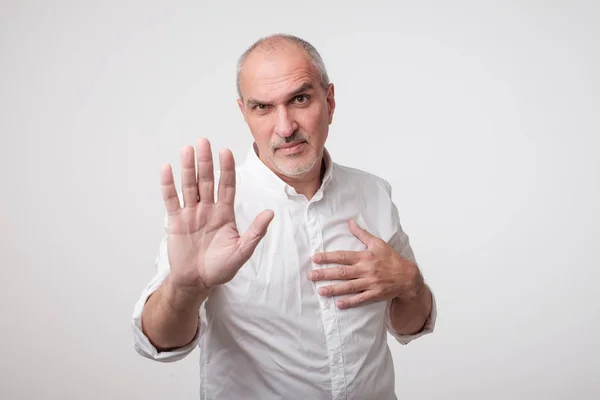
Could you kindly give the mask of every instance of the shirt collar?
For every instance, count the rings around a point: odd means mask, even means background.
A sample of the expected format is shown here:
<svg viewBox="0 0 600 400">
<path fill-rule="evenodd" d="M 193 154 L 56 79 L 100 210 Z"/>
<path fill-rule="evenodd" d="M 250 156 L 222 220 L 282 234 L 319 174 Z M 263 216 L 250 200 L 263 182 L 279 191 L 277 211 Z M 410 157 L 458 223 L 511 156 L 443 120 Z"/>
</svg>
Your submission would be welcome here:
<svg viewBox="0 0 600 400">
<path fill-rule="evenodd" d="M 289 185 L 278 176 L 268 167 L 264 163 L 257 155 L 254 142 L 250 147 L 244 162 L 244 169 L 249 172 L 250 176 L 262 187 L 279 196 L 286 197 L 297 196 L 295 189 Z M 316 200 L 320 199 L 324 190 L 330 182 L 332 177 L 333 163 L 330 154 L 327 149 L 323 150 L 323 159 L 325 163 L 325 172 L 321 186 L 313 198 Z"/>
</svg>

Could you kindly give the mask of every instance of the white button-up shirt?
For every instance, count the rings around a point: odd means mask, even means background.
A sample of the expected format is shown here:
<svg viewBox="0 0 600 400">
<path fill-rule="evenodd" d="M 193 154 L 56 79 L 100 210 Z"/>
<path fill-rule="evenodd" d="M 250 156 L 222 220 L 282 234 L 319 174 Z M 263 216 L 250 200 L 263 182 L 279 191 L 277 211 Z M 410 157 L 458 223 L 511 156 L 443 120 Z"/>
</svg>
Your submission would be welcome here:
<svg viewBox="0 0 600 400">
<path fill-rule="evenodd" d="M 159 270 L 143 291 L 133 313 L 134 347 L 144 357 L 164 362 L 180 360 L 198 346 L 200 355 L 200 399 L 258 399 L 262 400 L 279 399 L 328 399 L 395 400 L 393 361 L 387 344 L 387 332 L 402 344 L 433 331 L 436 317 L 435 298 L 432 312 L 423 330 L 415 335 L 397 335 L 390 325 L 390 300 L 340 310 L 335 304 L 339 297 L 325 297 L 318 294 L 318 288 L 335 282 L 313 282 L 306 277 L 309 271 L 334 265 L 316 265 L 310 258 L 316 252 L 343 250 L 360 251 L 366 246 L 348 230 L 348 220 L 355 219 L 359 225 L 386 241 L 404 257 L 415 260 L 408 237 L 402 229 L 396 207 L 391 199 L 391 189 L 388 182 L 375 175 L 334 163 L 325 151 L 326 170 L 321 188 L 309 201 L 280 179 L 250 149 L 245 163 L 237 169 L 235 210 L 239 233 L 245 232 L 257 214 L 266 209 L 274 210 L 274 217 L 265 236 L 250 259 L 230 282 L 216 288 L 202 306 L 199 314 L 200 327 L 193 341 L 187 346 L 173 351 L 157 352 L 141 329 L 142 309 L 147 298 L 164 281 L 169 269 L 165 236 L 161 243 L 156 261 Z"/>
</svg>

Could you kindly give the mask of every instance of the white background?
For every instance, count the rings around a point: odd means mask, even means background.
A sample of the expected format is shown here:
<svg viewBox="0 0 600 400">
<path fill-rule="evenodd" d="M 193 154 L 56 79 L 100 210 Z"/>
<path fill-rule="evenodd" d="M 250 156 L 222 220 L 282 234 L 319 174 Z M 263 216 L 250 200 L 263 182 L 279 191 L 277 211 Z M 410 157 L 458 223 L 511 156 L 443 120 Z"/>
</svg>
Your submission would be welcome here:
<svg viewBox="0 0 600 400">
<path fill-rule="evenodd" d="M 333 2 L 30 1 L 0 1 L 1 260 L 0 277 L 0 399 L 198 399 L 198 352 L 175 364 L 159 364 L 139 357 L 132 348 L 130 316 L 141 290 L 155 272 L 153 262 L 163 230 L 164 212 L 159 189 L 159 168 L 164 161 L 173 163 L 177 173 L 180 147 L 206 135 L 216 151 L 229 146 L 240 163 L 252 140 L 235 102 L 235 62 L 240 53 L 257 38 L 275 32 L 293 33 L 310 41 L 320 50 L 336 88 L 337 108 L 328 144 L 335 161 L 377 173 L 391 182 L 401 218 L 425 275 L 437 295 L 439 316 L 436 333 L 402 347 L 390 341 L 397 373 L 397 393 L 400 399 L 597 399 L 600 395 L 598 280 L 600 276 L 598 245 L 600 237 L 599 196 L 600 37 L 598 1 L 543 1 Z"/>
</svg>

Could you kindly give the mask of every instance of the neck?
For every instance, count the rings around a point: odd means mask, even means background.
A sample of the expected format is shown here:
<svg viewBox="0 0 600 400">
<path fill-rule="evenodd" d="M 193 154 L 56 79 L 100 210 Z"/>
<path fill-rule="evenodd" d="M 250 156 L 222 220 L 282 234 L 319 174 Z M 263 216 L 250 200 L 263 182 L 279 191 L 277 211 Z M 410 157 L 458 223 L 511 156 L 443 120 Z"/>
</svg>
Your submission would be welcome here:
<svg viewBox="0 0 600 400">
<path fill-rule="evenodd" d="M 297 193 L 305 196 L 309 200 L 314 196 L 321 186 L 326 169 L 325 160 L 323 156 L 319 162 L 320 168 L 315 168 L 307 174 L 300 177 L 292 178 L 283 175 L 279 173 L 275 172 L 283 181 L 295 189 Z"/>
</svg>

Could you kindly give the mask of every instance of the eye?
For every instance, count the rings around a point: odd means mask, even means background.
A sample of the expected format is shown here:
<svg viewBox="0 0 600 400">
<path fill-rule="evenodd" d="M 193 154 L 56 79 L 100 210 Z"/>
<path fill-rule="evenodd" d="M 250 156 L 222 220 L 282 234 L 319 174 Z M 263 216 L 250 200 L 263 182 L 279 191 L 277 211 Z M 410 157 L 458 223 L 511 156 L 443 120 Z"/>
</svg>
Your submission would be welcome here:
<svg viewBox="0 0 600 400">
<path fill-rule="evenodd" d="M 307 103 L 309 99 L 309 96 L 304 94 L 300 95 L 295 96 L 292 100 L 292 103 L 303 105 Z"/>
<path fill-rule="evenodd" d="M 268 109 L 268 105 L 264 104 L 256 104 L 251 108 L 256 111 L 263 112 L 267 110 Z"/>
</svg>

